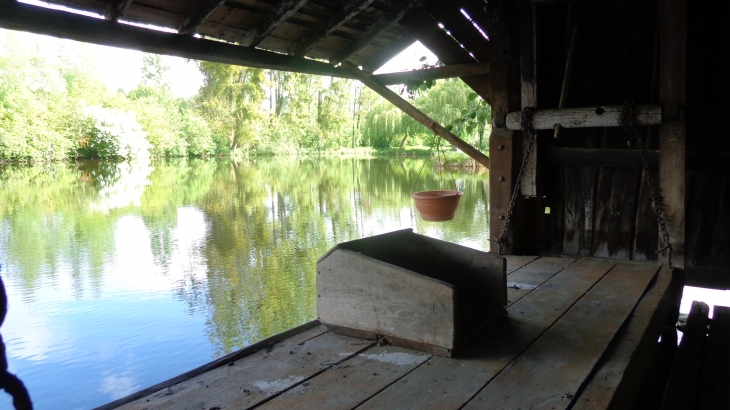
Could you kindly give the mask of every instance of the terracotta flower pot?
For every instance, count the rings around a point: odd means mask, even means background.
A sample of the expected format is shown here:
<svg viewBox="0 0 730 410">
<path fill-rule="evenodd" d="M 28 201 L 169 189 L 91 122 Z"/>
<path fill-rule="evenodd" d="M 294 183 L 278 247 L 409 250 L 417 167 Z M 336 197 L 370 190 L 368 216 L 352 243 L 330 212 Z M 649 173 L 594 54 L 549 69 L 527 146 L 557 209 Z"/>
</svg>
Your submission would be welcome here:
<svg viewBox="0 0 730 410">
<path fill-rule="evenodd" d="M 423 220 L 428 221 L 447 221 L 453 219 L 460 202 L 460 197 L 464 194 L 460 191 L 448 190 L 435 190 L 433 191 L 422 191 L 411 194 L 417 208 Z"/>
</svg>

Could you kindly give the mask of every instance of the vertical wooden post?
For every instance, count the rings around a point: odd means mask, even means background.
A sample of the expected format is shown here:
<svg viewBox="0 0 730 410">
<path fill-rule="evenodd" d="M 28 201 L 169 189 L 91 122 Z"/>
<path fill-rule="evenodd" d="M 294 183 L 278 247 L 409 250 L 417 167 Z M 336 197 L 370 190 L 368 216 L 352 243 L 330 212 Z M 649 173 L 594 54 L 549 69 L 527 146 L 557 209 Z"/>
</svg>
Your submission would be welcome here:
<svg viewBox="0 0 730 410">
<path fill-rule="evenodd" d="M 517 163 L 520 159 L 522 132 L 516 131 L 510 131 L 504 128 L 492 127 L 492 132 L 489 137 L 489 159 L 490 163 L 489 176 L 489 231 L 492 238 L 498 238 L 507 220 L 510 200 L 515 183 Z M 494 62 L 490 75 L 492 91 L 490 101 L 492 108 L 492 119 L 498 116 L 504 115 L 519 102 L 514 101 L 510 105 L 509 90 L 511 73 L 509 68 L 516 69 L 507 62 Z M 519 218 L 519 212 L 514 212 L 512 216 L 511 227 L 507 234 L 503 250 L 504 254 L 508 255 L 514 252 L 514 241 L 512 233 L 515 229 L 515 219 Z M 493 243 L 492 251 L 497 252 L 497 245 Z"/>
<path fill-rule="evenodd" d="M 508 112 L 519 110 L 520 100 L 518 67 L 513 60 L 513 44 L 512 39 L 516 37 L 510 27 L 510 7 L 505 0 L 487 2 L 487 14 L 490 19 L 490 26 L 486 28 L 490 34 L 492 51 L 490 74 L 490 95 L 489 102 L 491 107 L 493 124 L 495 119 L 504 121 Z M 519 165 L 522 133 L 517 131 L 511 131 L 493 126 L 489 139 L 490 171 L 489 175 L 490 193 L 490 236 L 498 239 L 508 218 L 508 210 L 512 192 L 515 187 L 516 170 Z M 515 250 L 515 227 L 519 225 L 520 211 L 515 208 L 505 240 L 503 254 L 513 254 Z M 491 251 L 498 251 L 498 245 L 492 241 Z M 512 29 L 520 27 L 512 25 Z"/>
<path fill-rule="evenodd" d="M 521 108 L 530 107 L 536 107 L 535 60 L 535 6 L 531 4 L 531 0 L 521 0 L 520 15 L 520 62 L 521 84 Z M 533 197 L 537 196 L 536 175 L 538 147 L 534 145 L 533 150 L 528 162 L 525 174 L 521 182 L 521 195 Z M 523 135 L 522 153 L 523 155 L 531 136 L 527 135 Z"/>
<path fill-rule="evenodd" d="M 659 101 L 667 111 L 677 113 L 670 118 L 665 118 L 660 127 L 659 136 L 660 161 L 659 166 L 659 189 L 664 209 L 663 209 L 672 250 L 671 256 L 672 266 L 680 269 L 684 269 L 686 180 L 686 125 L 684 119 L 679 116 L 679 108 L 686 106 L 686 72 L 687 0 L 660 0 L 659 5 L 660 32 L 659 43 L 660 71 L 659 76 Z M 666 246 L 660 234 L 659 248 Z M 666 257 L 662 256 L 662 262 L 667 263 Z"/>
</svg>

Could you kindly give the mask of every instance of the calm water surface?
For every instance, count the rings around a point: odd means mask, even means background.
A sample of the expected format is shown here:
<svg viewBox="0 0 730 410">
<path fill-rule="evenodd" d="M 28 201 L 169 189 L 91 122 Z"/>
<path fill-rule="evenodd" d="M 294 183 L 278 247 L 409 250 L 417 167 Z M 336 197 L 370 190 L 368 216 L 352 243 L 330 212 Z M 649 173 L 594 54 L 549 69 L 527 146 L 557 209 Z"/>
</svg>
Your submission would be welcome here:
<svg viewBox="0 0 730 410">
<path fill-rule="evenodd" d="M 10 311 L 1 331 L 7 345 L 10 370 L 24 380 L 38 409 L 84 409 L 98 406 L 197 367 L 225 354 L 316 318 L 315 288 L 316 259 L 338 242 L 410 227 L 419 233 L 488 251 L 488 191 L 487 176 L 455 171 L 456 183 L 465 194 L 455 221 L 428 224 L 419 218 L 409 196 L 423 159 L 291 159 L 238 162 L 227 160 L 182 160 L 146 163 L 87 162 L 30 166 L 0 166 L 0 268 L 9 296 Z M 415 189 L 451 189 L 450 177 L 441 178 L 427 165 Z M 0 393 L 0 408 L 12 408 L 8 396 Z"/>
</svg>

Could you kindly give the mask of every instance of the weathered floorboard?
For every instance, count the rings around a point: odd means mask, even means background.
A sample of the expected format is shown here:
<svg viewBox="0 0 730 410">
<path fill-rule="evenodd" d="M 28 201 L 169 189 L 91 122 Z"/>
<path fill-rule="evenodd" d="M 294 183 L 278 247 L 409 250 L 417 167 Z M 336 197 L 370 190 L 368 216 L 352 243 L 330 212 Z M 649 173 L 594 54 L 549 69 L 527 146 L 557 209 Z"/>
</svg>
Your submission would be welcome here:
<svg viewBox="0 0 730 410">
<path fill-rule="evenodd" d="M 539 258 L 536 256 L 515 256 L 509 255 L 511 256 L 506 256 L 507 264 L 507 275 L 529 264 Z"/>
<path fill-rule="evenodd" d="M 659 272 L 656 279 L 639 302 L 626 325 L 617 336 L 617 343 L 611 346 L 594 373 L 589 380 L 585 389 L 576 400 L 574 410 L 589 410 L 599 408 L 614 409 L 618 410 L 631 408 L 653 356 L 653 350 L 658 347 L 657 341 L 662 333 L 667 316 L 671 310 L 674 287 L 681 286 L 673 279 L 672 270 L 664 266 Z"/>
<path fill-rule="evenodd" d="M 359 409 L 378 409 L 387 408 L 410 409 L 458 409 L 513 360 L 521 352 L 531 344 L 614 266 L 614 262 L 602 260 L 579 260 L 553 277 L 519 301 L 508 308 L 508 319 L 484 333 L 454 358 L 435 357 L 363 404 Z"/>
<path fill-rule="evenodd" d="M 577 302 L 528 349 L 513 360 L 509 368 L 502 372 L 468 403 L 465 409 L 486 408 L 491 409 L 568 408 L 583 382 L 589 375 L 657 272 L 659 266 L 622 263 L 614 268 Z"/>
<path fill-rule="evenodd" d="M 393 346 L 385 346 L 372 348 L 341 365 L 336 366 L 259 407 L 263 409 L 291 409 L 295 408 L 324 410 L 335 409 L 351 409 L 366 400 L 426 361 L 432 356 Z"/>
<path fill-rule="evenodd" d="M 507 287 L 508 295 L 508 303 L 513 304 L 577 260 L 573 258 L 545 257 L 547 258 L 541 258 L 512 273 L 508 277 Z"/>
<path fill-rule="evenodd" d="M 98 407 L 94 410 L 104 410 L 115 409 L 126 404 L 134 402 L 153 394 L 158 394 L 173 386 L 179 387 L 188 384 L 189 380 L 205 374 L 227 373 L 220 368 L 227 366 L 233 366 L 237 364 L 241 367 L 252 365 L 296 344 L 303 343 L 327 332 L 326 327 L 316 322 L 311 322 L 253 344 L 243 349 L 224 356 L 197 368 L 114 401 Z"/>
<path fill-rule="evenodd" d="M 257 362 L 220 367 L 218 371 L 205 373 L 186 382 L 173 386 L 148 397 L 121 407 L 126 410 L 136 409 L 141 410 L 151 407 L 158 409 L 195 409 L 216 407 L 223 408 L 247 408 L 282 392 L 322 372 L 336 364 L 346 360 L 358 352 L 369 348 L 373 344 L 360 340 L 337 335 L 328 332 L 320 336 L 280 350 Z"/>
</svg>

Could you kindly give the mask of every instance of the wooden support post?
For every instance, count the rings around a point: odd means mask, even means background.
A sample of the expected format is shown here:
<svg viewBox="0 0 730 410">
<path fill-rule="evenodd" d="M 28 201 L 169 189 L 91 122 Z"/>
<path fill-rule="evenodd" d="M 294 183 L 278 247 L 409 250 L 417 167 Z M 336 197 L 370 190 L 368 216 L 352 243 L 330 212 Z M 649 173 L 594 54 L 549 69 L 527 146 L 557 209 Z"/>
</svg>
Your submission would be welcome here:
<svg viewBox="0 0 730 410">
<path fill-rule="evenodd" d="M 490 1 L 486 7 L 487 25 L 484 29 L 489 33 L 493 56 L 490 74 L 491 95 L 489 100 L 492 110 L 492 124 L 503 122 L 507 112 L 519 110 L 521 105 L 519 66 L 514 55 L 513 39 L 519 38 L 519 26 L 509 26 L 511 5 L 506 1 Z M 490 192 L 490 234 L 494 239 L 499 237 L 507 220 L 510 201 L 515 185 L 516 174 L 521 160 L 522 133 L 518 131 L 510 131 L 493 126 L 489 144 L 492 167 L 489 174 Z M 521 214 L 522 198 L 518 198 L 502 248 L 503 254 L 513 254 L 518 251 L 525 236 L 514 233 L 520 231 L 520 224 L 525 215 Z M 499 248 L 493 241 L 491 250 L 495 251 Z"/>
<path fill-rule="evenodd" d="M 514 184 L 516 161 L 519 161 L 517 148 L 513 142 L 515 138 L 521 138 L 521 133 L 493 127 L 489 139 L 489 151 L 491 166 L 489 175 L 490 195 L 490 235 L 493 239 L 499 237 L 507 219 L 510 200 Z M 508 83 L 509 63 L 501 62 L 492 64 L 490 76 L 491 80 L 491 102 L 493 119 L 509 109 Z M 503 254 L 511 254 L 513 247 L 512 233 L 508 231 L 503 249 Z M 492 242 L 491 251 L 496 252 L 498 248 L 496 243 Z M 519 217 L 513 213 L 513 218 Z"/>
<path fill-rule="evenodd" d="M 362 71 L 349 63 L 343 63 L 341 67 L 350 73 L 364 84 L 409 115 L 441 137 L 443 138 L 489 170 L 490 165 L 490 161 L 488 157 L 472 146 L 447 130 L 394 92 L 374 81 L 370 75 Z"/>
<path fill-rule="evenodd" d="M 535 6 L 531 4 L 531 0 L 522 0 L 520 11 L 520 61 L 521 83 L 521 107 L 536 107 L 537 103 L 536 97 L 535 70 L 536 45 L 535 28 Z M 536 184 L 537 174 L 537 166 L 538 146 L 535 144 L 528 162 L 524 176 L 521 182 L 521 195 L 533 197 L 537 195 L 537 188 Z M 523 155 L 529 143 L 530 135 L 523 135 L 522 151 Z"/>
<path fill-rule="evenodd" d="M 671 118 L 665 114 L 665 120 L 660 127 L 659 136 L 660 161 L 659 168 L 659 189 L 671 247 L 671 262 L 673 267 L 684 269 L 685 225 L 686 181 L 686 125 L 684 119 L 677 115 Z M 687 0 L 661 0 L 659 4 L 659 16 L 660 24 L 659 47 L 660 70 L 659 77 L 659 103 L 665 106 L 682 107 L 686 105 L 686 74 Z M 666 251 L 661 258 L 662 263 L 668 263 Z M 660 234 L 659 249 L 665 246 Z"/>
</svg>

